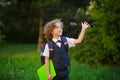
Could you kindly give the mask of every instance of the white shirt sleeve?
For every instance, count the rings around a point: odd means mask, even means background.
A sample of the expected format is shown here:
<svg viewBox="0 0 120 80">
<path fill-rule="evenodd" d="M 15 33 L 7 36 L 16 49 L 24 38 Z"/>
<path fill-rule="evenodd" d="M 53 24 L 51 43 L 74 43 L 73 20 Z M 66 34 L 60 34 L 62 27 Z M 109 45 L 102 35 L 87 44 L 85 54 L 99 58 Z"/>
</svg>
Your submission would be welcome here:
<svg viewBox="0 0 120 80">
<path fill-rule="evenodd" d="M 49 57 L 49 48 L 47 43 L 45 46 L 45 49 L 43 53 L 43 56 Z"/>
<path fill-rule="evenodd" d="M 68 43 L 69 49 L 71 47 L 75 47 L 74 41 L 75 39 L 74 38 L 70 38 L 66 37 Z"/>
</svg>

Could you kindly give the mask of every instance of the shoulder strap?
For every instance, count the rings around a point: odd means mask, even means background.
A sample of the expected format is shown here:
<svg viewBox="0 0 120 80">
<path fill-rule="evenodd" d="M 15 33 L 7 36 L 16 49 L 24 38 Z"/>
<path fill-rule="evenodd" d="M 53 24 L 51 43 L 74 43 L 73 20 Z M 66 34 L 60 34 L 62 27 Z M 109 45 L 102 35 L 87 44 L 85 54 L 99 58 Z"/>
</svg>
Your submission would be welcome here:
<svg viewBox="0 0 120 80">
<path fill-rule="evenodd" d="M 45 47 L 46 43 L 42 43 L 40 49 L 40 54 L 42 57 Z"/>
<path fill-rule="evenodd" d="M 65 44 L 67 41 L 66 37 L 62 36 L 61 39 Z"/>
<path fill-rule="evenodd" d="M 49 49 L 50 58 L 51 58 L 53 50 L 53 42 L 51 41 L 47 41 Z"/>
<path fill-rule="evenodd" d="M 62 36 L 61 39 L 65 46 L 68 51 L 68 43 L 66 37 Z"/>
</svg>

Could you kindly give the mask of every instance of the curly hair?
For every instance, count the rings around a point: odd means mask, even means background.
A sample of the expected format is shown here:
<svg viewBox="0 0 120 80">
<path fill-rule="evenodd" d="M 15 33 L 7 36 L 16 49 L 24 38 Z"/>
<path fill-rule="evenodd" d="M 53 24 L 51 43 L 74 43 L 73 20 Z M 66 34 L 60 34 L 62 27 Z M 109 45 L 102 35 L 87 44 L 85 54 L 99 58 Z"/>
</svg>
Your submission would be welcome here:
<svg viewBox="0 0 120 80">
<path fill-rule="evenodd" d="M 47 25 L 44 26 L 44 30 L 45 38 L 48 40 L 52 40 L 53 35 L 51 34 L 53 33 L 51 33 L 56 26 L 56 23 L 60 23 L 61 27 L 63 27 L 63 24 L 60 19 L 55 19 L 51 21 L 45 24 Z"/>
</svg>

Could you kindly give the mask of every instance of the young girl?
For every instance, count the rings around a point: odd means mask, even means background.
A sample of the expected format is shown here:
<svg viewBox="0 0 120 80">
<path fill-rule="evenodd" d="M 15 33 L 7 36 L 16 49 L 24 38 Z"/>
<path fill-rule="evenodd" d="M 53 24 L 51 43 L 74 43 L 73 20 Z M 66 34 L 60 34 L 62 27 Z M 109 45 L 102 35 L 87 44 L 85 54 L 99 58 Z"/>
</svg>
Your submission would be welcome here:
<svg viewBox="0 0 120 80">
<path fill-rule="evenodd" d="M 48 40 L 52 41 L 54 46 L 52 57 L 54 68 L 55 66 L 56 76 L 54 77 L 52 77 L 49 71 L 49 57 L 50 57 L 48 44 L 46 44 L 45 49 L 43 53 L 44 57 L 45 55 L 45 59 L 46 71 L 48 76 L 48 80 L 69 80 L 69 72 L 68 68 L 70 64 L 70 63 L 68 55 L 68 51 L 67 51 L 63 48 L 66 48 L 62 45 L 64 45 L 61 41 L 61 36 L 63 31 L 62 27 L 63 29 L 63 25 L 62 23 L 59 19 L 55 19 L 49 22 L 45 25 L 44 30 L 45 38 Z M 70 47 L 74 47 L 75 45 L 80 43 L 82 42 L 85 31 L 89 26 L 90 28 L 90 26 L 87 22 L 83 22 L 81 23 L 82 27 L 79 37 L 77 38 L 79 39 L 70 38 L 66 37 L 67 43 L 69 47 L 70 49 Z M 62 57 L 65 56 L 67 57 Z"/>
</svg>

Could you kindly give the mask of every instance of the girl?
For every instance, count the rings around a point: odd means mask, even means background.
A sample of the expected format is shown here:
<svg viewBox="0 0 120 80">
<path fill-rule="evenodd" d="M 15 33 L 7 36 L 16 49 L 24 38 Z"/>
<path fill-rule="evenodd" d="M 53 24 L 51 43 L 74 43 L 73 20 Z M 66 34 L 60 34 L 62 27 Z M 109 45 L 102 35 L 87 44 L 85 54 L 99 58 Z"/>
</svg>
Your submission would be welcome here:
<svg viewBox="0 0 120 80">
<path fill-rule="evenodd" d="M 46 44 L 45 49 L 43 53 L 43 56 L 45 56 L 45 63 L 47 75 L 48 76 L 48 80 L 69 80 L 69 72 L 68 68 L 70 64 L 70 63 L 68 55 L 68 51 L 66 50 L 64 45 L 61 40 L 61 36 L 63 31 L 63 26 L 62 22 L 58 19 L 55 19 L 49 22 L 45 25 L 44 30 L 45 37 L 48 41 L 49 40 L 53 42 L 54 49 L 53 50 L 52 58 L 54 67 L 56 72 L 56 76 L 54 77 L 52 77 L 49 71 L 49 57 L 50 57 L 48 44 Z M 66 37 L 67 43 L 69 47 L 70 49 L 70 47 L 74 47 L 75 45 L 80 43 L 82 42 L 85 31 L 89 26 L 90 28 L 90 26 L 87 22 L 83 22 L 81 23 L 82 27 L 79 37 L 77 39 L 71 38 Z"/>
</svg>

